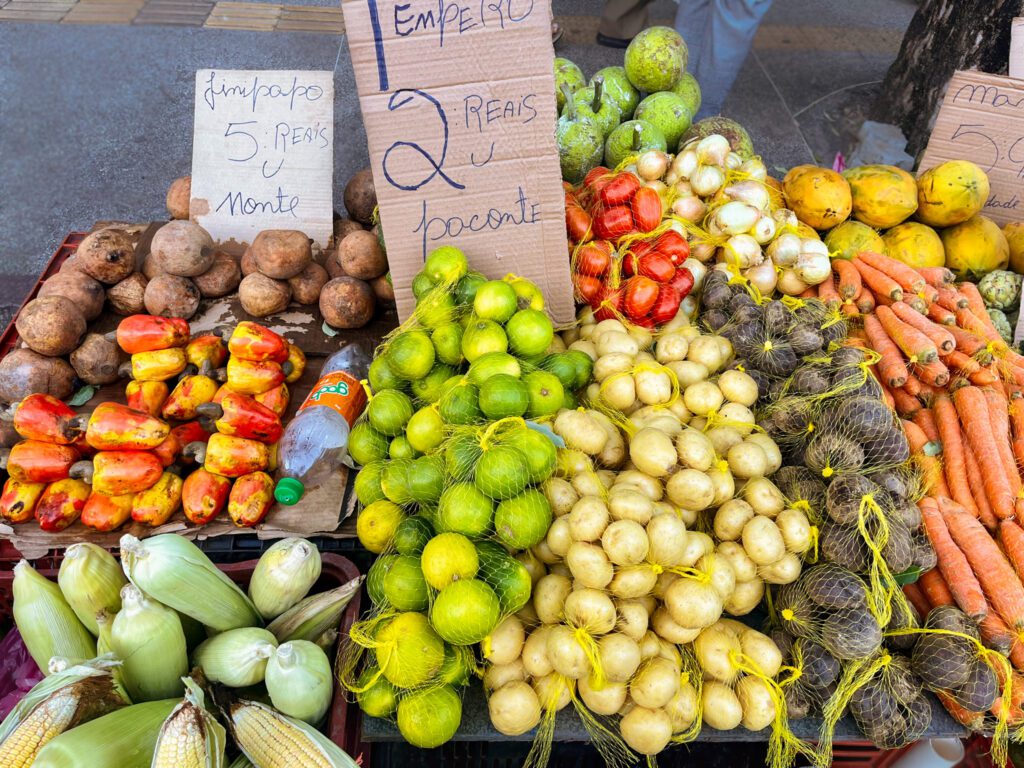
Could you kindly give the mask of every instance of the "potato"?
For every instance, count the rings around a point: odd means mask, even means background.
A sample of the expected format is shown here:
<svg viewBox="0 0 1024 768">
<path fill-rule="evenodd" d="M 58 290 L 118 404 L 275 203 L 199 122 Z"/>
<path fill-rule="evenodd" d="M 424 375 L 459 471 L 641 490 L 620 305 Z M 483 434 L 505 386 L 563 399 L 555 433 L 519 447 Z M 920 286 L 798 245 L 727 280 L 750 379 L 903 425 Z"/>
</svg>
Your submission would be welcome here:
<svg viewBox="0 0 1024 768">
<path fill-rule="evenodd" d="M 666 484 L 666 492 L 672 503 L 685 509 L 700 511 L 710 507 L 715 497 L 715 490 L 713 482 L 707 473 L 688 468 L 680 470 L 671 476 Z"/>
<path fill-rule="evenodd" d="M 536 692 L 528 683 L 521 681 L 512 681 L 492 692 L 487 701 L 489 715 L 492 724 L 498 732 L 508 736 L 520 735 L 535 727 L 541 720 L 541 703 Z"/>
<path fill-rule="evenodd" d="M 200 293 L 193 281 L 186 277 L 166 273 L 157 276 L 149 281 L 144 292 L 144 304 L 147 312 L 152 315 L 189 319 L 196 313 L 200 302 Z"/>
<path fill-rule="evenodd" d="M 555 572 L 554 566 L 561 563 L 562 558 L 551 551 L 545 540 L 540 540 L 531 550 L 538 559 L 543 563 L 549 566 L 549 572 Z"/>
<path fill-rule="evenodd" d="M 692 642 L 700 633 L 702 629 L 684 627 L 677 623 L 666 608 L 660 607 L 653 612 L 650 619 L 651 626 L 660 637 L 673 643 L 684 644 Z"/>
<path fill-rule="evenodd" d="M 667 366 L 675 373 L 681 390 L 695 383 L 706 380 L 710 374 L 707 368 L 702 364 L 687 360 L 682 361 L 676 361 L 668 363 Z"/>
<path fill-rule="evenodd" d="M 689 411 L 698 416 L 707 416 L 713 411 L 717 411 L 722 405 L 724 398 L 717 385 L 709 381 L 698 381 L 687 386 L 683 392 L 683 402 Z"/>
<path fill-rule="evenodd" d="M 7 403 L 16 402 L 34 393 L 48 394 L 61 399 L 67 399 L 74 391 L 75 372 L 70 364 L 61 358 L 44 356 L 28 348 L 16 348 L 0 359 L 0 400 Z"/>
<path fill-rule="evenodd" d="M 738 499 L 731 499 L 719 507 L 715 515 L 713 525 L 716 537 L 722 542 L 731 542 L 739 539 L 747 522 L 753 518 L 755 513 L 753 507 L 745 501 Z"/>
<path fill-rule="evenodd" d="M 645 526 L 653 515 L 653 504 L 647 496 L 629 486 L 616 486 L 608 495 L 608 507 L 613 520 L 631 520 Z"/>
<path fill-rule="evenodd" d="M 673 387 L 671 378 L 666 370 L 651 370 L 644 368 L 637 371 L 634 375 L 637 396 L 640 401 L 648 405 L 663 405 L 669 403 L 673 398 Z"/>
<path fill-rule="evenodd" d="M 37 297 L 54 296 L 61 296 L 71 301 L 79 310 L 87 321 L 95 319 L 102 311 L 106 295 L 102 285 L 85 273 L 70 270 L 60 272 L 44 281 L 38 290 Z"/>
<path fill-rule="evenodd" d="M 607 505 L 598 496 L 585 496 L 580 498 L 572 508 L 568 516 L 570 534 L 573 540 L 583 542 L 593 542 L 599 540 L 607 527 L 610 517 Z"/>
<path fill-rule="evenodd" d="M 544 677 L 553 671 L 546 649 L 547 639 L 551 625 L 544 624 L 532 631 L 525 640 L 522 652 L 522 661 L 524 669 L 528 675 L 535 678 Z"/>
<path fill-rule="evenodd" d="M 650 544 L 644 527 L 633 520 L 621 519 L 613 522 L 605 529 L 601 537 L 602 546 L 612 563 L 616 565 L 636 565 L 645 561 L 650 548 Z"/>
<path fill-rule="evenodd" d="M 193 279 L 203 298 L 217 298 L 227 295 L 237 288 L 242 278 L 241 269 L 237 259 L 224 251 L 218 250 L 214 253 L 213 263 L 207 271 Z"/>
<path fill-rule="evenodd" d="M 626 702 L 628 693 L 626 684 L 622 682 L 607 682 L 599 689 L 592 687 L 589 676 L 580 679 L 577 683 L 578 693 L 583 702 L 593 714 L 610 716 L 616 714 Z"/>
<path fill-rule="evenodd" d="M 291 290 L 291 298 L 300 304 L 307 305 L 316 303 L 320 296 L 322 288 L 330 280 L 326 269 L 315 262 L 311 262 L 299 274 L 289 278 L 287 282 Z"/>
<path fill-rule="evenodd" d="M 749 557 L 757 564 L 761 566 L 769 565 L 778 561 L 786 554 L 785 542 L 777 525 L 769 518 L 762 516 L 754 516 L 744 524 L 741 535 L 743 546 Z"/>
<path fill-rule="evenodd" d="M 628 376 L 634 365 L 634 356 L 623 353 L 611 353 L 599 356 L 594 364 L 593 371 L 594 380 L 601 384 L 613 376 L 619 375 Z"/>
<path fill-rule="evenodd" d="M 610 597 L 601 590 L 589 588 L 575 588 L 566 598 L 564 604 L 564 615 L 566 620 L 575 627 L 582 628 L 593 635 L 602 635 L 611 631 L 614 627 L 616 620 L 616 613 L 614 605 Z"/>
<path fill-rule="evenodd" d="M 707 472 L 707 475 L 715 489 L 715 497 L 710 506 L 719 506 L 735 496 L 736 485 L 732 474 L 728 468 L 724 469 L 714 467 Z"/>
<path fill-rule="evenodd" d="M 698 363 L 706 367 L 710 374 L 715 373 L 725 361 L 722 348 L 716 336 L 698 336 L 690 341 L 686 360 Z"/>
<path fill-rule="evenodd" d="M 782 511 L 786 503 L 784 495 L 772 481 L 763 477 L 749 479 L 742 489 L 743 497 L 756 513 L 767 517 L 774 518 Z"/>
<path fill-rule="evenodd" d="M 572 584 L 568 578 L 555 574 L 549 574 L 540 579 L 533 587 L 533 602 L 539 618 L 544 624 L 555 624 L 562 620 L 564 613 L 564 605 L 566 598 L 572 590 Z"/>
<path fill-rule="evenodd" d="M 490 633 L 487 640 L 480 647 L 485 651 L 484 658 L 493 664 L 510 664 L 520 657 L 525 639 L 525 630 L 520 620 L 514 616 L 507 616 Z"/>
<path fill-rule="evenodd" d="M 632 566 L 622 566 L 618 568 L 608 588 L 615 597 L 622 599 L 638 599 L 650 594 L 656 586 L 658 577 L 654 570 L 647 564 Z"/>
<path fill-rule="evenodd" d="M 806 516 L 802 511 L 792 508 L 787 508 L 779 513 L 775 521 L 781 533 L 788 551 L 797 554 L 803 554 L 811 545 L 812 537 L 810 524 Z"/>
<path fill-rule="evenodd" d="M 743 437 L 750 435 L 756 423 L 755 417 L 752 411 L 745 406 L 737 403 L 725 402 L 718 411 L 718 417 L 726 425 L 735 430 Z"/>
<path fill-rule="evenodd" d="M 565 557 L 565 562 L 576 580 L 585 587 L 600 589 L 607 587 L 613 579 L 614 570 L 604 551 L 600 546 L 584 542 L 575 542 L 570 547 Z"/>
<path fill-rule="evenodd" d="M 753 433 L 745 439 L 745 443 L 752 443 L 761 447 L 766 456 L 768 463 L 765 475 L 773 475 L 782 465 L 782 456 L 779 448 L 772 438 L 765 434 L 759 433 Z"/>
<path fill-rule="evenodd" d="M 561 711 L 570 703 L 576 682 L 575 680 L 565 678 L 555 673 L 551 673 L 541 678 L 534 678 L 531 684 L 535 691 L 545 710 Z"/>
<path fill-rule="evenodd" d="M 187 175 L 176 179 L 170 184 L 166 196 L 166 207 L 171 218 L 182 220 L 189 219 L 190 213 L 191 187 L 191 176 Z"/>
<path fill-rule="evenodd" d="M 768 636 L 754 629 L 744 626 L 739 635 L 741 646 L 744 654 L 753 661 L 757 668 L 767 677 L 774 678 L 780 669 L 783 661 L 782 654 L 775 642 Z"/>
<path fill-rule="evenodd" d="M 513 681 L 526 681 L 527 675 L 522 659 L 517 658 L 507 665 L 491 664 L 487 666 L 482 679 L 486 691 L 496 690 Z"/>
<path fill-rule="evenodd" d="M 682 334 L 677 331 L 673 331 L 662 335 L 658 340 L 655 349 L 655 356 L 657 361 L 663 364 L 685 360 L 689 346 L 689 340 Z"/>
<path fill-rule="evenodd" d="M 724 602 L 724 608 L 727 613 L 734 616 L 740 616 L 747 615 L 759 606 L 764 596 L 765 590 L 765 583 L 759 576 L 749 580 L 737 582 L 732 593 Z"/>
<path fill-rule="evenodd" d="M 98 230 L 87 235 L 77 247 L 75 265 L 77 269 L 104 284 L 112 285 L 121 281 L 135 271 L 136 261 L 134 241 L 130 235 L 122 230 L 110 228 Z"/>
<path fill-rule="evenodd" d="M 573 476 L 571 482 L 572 486 L 579 496 L 602 496 L 604 493 L 604 486 L 599 475 L 592 467 L 588 467 L 588 469 Z M 582 455 L 586 455 L 577 451 L 573 451 Z"/>
<path fill-rule="evenodd" d="M 335 214 L 336 217 L 333 223 L 333 238 L 335 243 L 339 243 L 350 233 L 354 231 L 364 231 L 363 225 L 349 218 Z"/>
<path fill-rule="evenodd" d="M 740 543 L 736 541 L 721 541 L 716 550 L 717 554 L 728 561 L 734 572 L 737 582 L 751 580 L 757 578 L 758 567 L 748 556 Z"/>
<path fill-rule="evenodd" d="M 682 627 L 701 628 L 709 626 L 720 618 L 723 608 L 723 602 L 718 592 L 712 585 L 690 578 L 680 578 L 672 583 L 666 591 L 664 598 L 664 604 L 673 620 Z"/>
<path fill-rule="evenodd" d="M 322 288 L 319 301 L 319 308 L 326 322 L 333 327 L 341 329 L 350 329 L 363 327 L 372 319 L 375 308 L 375 297 L 368 284 L 356 278 L 345 276 L 329 280 Z"/>
<path fill-rule="evenodd" d="M 696 565 L 700 558 L 715 551 L 715 542 L 705 533 L 697 531 L 687 531 L 686 540 L 686 546 L 683 555 L 683 565 L 689 567 Z"/>
<path fill-rule="evenodd" d="M 627 487 L 635 489 L 654 502 L 660 501 L 664 495 L 664 488 L 660 480 L 651 477 L 635 469 L 624 469 L 617 474 L 614 487 Z"/>
<path fill-rule="evenodd" d="M 667 747 L 672 737 L 672 720 L 663 709 L 651 709 L 639 706 L 635 706 L 621 718 L 619 726 L 623 741 L 633 750 L 642 755 L 657 755 Z"/>
<path fill-rule="evenodd" d="M 126 278 L 108 289 L 107 298 L 115 312 L 121 315 L 141 314 L 145 311 L 144 297 L 148 279 L 143 272 L 134 272 Z"/>
<path fill-rule="evenodd" d="M 569 529 L 569 523 L 568 518 L 564 516 L 553 520 L 544 540 L 548 549 L 559 558 L 564 558 L 569 548 L 573 542 Z"/>
<path fill-rule="evenodd" d="M 671 438 L 658 430 L 650 428 L 644 428 L 635 433 L 630 442 L 630 459 L 639 470 L 653 477 L 664 477 L 677 466 L 677 452 Z"/>
<path fill-rule="evenodd" d="M 372 223 L 373 212 L 377 205 L 377 201 L 371 169 L 366 168 L 353 175 L 346 185 L 344 192 L 344 199 L 345 207 L 351 218 L 364 225 L 368 225 Z"/>
<path fill-rule="evenodd" d="M 564 439 L 570 448 L 574 448 L 592 456 L 602 452 L 608 440 L 608 434 L 602 425 L 598 422 L 587 411 L 569 410 L 563 409 L 558 414 L 553 425 L 554 432 Z"/>
<path fill-rule="evenodd" d="M 638 642 L 648 630 L 649 613 L 642 600 L 626 599 L 620 599 L 615 601 L 617 611 L 619 616 L 616 626 L 617 631 Z"/>
<path fill-rule="evenodd" d="M 759 731 L 771 725 L 775 716 L 775 704 L 767 684 L 761 679 L 751 676 L 744 676 L 736 685 L 735 692 L 743 712 L 741 723 L 747 729 L 753 731 Z"/>
<path fill-rule="evenodd" d="M 75 349 L 86 330 L 86 320 L 82 313 L 74 302 L 62 296 L 50 295 L 31 300 L 21 310 L 16 318 L 15 325 L 18 334 L 28 347 L 39 354 L 55 357 L 65 355 Z"/>
<path fill-rule="evenodd" d="M 761 576 L 766 583 L 779 585 L 793 583 L 799 578 L 802 567 L 800 558 L 792 553 L 786 553 L 779 561 L 766 566 L 762 566 L 759 570 Z"/>
<path fill-rule="evenodd" d="M 647 661 L 631 679 L 629 687 L 630 696 L 638 706 L 656 709 L 665 706 L 678 692 L 680 681 L 679 673 L 672 663 L 662 658 L 658 657 Z"/>
<path fill-rule="evenodd" d="M 697 717 L 697 693 L 693 684 L 687 682 L 680 685 L 680 689 L 676 695 L 664 708 L 672 722 L 673 734 L 678 734 L 688 730 Z"/>
<path fill-rule="evenodd" d="M 629 373 L 624 373 L 611 376 L 602 383 L 599 390 L 601 402 L 614 410 L 626 412 L 633 408 L 636 401 L 635 379 Z"/>
<path fill-rule="evenodd" d="M 705 674 L 718 681 L 731 684 L 739 674 L 736 662 L 732 661 L 742 652 L 742 645 L 739 637 L 728 625 L 718 622 L 704 629 L 694 641 L 693 646 L 696 657 Z"/>
<path fill-rule="evenodd" d="M 704 472 L 711 468 L 715 459 L 715 452 L 714 447 L 708 437 L 699 430 L 688 427 L 682 430 L 676 439 L 675 444 L 679 461 L 688 468 Z"/>
<path fill-rule="evenodd" d="M 743 441 L 743 436 L 739 430 L 732 426 L 724 424 L 712 427 L 704 432 L 705 435 L 711 443 L 717 456 L 726 456 L 731 448 Z"/>
<path fill-rule="evenodd" d="M 720 375 L 717 383 L 725 398 L 730 402 L 749 407 L 753 406 L 759 395 L 757 383 L 748 373 L 731 368 Z"/>
<path fill-rule="evenodd" d="M 174 220 L 161 227 L 153 236 L 150 249 L 163 271 L 170 274 L 185 277 L 197 276 L 203 274 L 212 266 L 216 252 L 212 238 L 203 228 L 191 221 Z"/>
<path fill-rule="evenodd" d="M 762 477 L 769 471 L 769 460 L 763 449 L 754 442 L 743 441 L 732 446 L 728 451 L 726 455 L 730 470 L 736 478 L 745 479 Z"/>
<path fill-rule="evenodd" d="M 557 517 L 569 514 L 579 497 L 575 490 L 569 482 L 562 478 L 552 477 L 543 483 L 542 489 L 551 506 L 553 514 Z"/>
<path fill-rule="evenodd" d="M 737 696 L 731 688 L 718 681 L 710 680 L 704 682 L 701 693 L 702 711 L 702 717 L 705 724 L 713 728 L 726 731 L 733 730 L 739 726 L 743 719 L 743 708 Z"/>
<path fill-rule="evenodd" d="M 394 287 L 389 272 L 370 281 L 370 285 L 378 301 L 384 303 L 395 303 L 395 298 Z"/>
<path fill-rule="evenodd" d="M 78 377 L 87 384 L 98 385 L 114 383 L 119 379 L 118 369 L 127 357 L 121 350 L 115 341 L 108 341 L 103 335 L 96 333 L 89 333 L 78 348 L 70 354 L 70 361 Z"/>
<path fill-rule="evenodd" d="M 577 680 L 589 674 L 592 669 L 586 653 L 576 638 L 573 628 L 563 624 L 550 626 L 547 636 L 546 647 L 547 655 L 555 672 L 573 680 Z"/>
<path fill-rule="evenodd" d="M 388 270 L 388 264 L 387 259 L 376 237 L 370 232 L 361 230 L 349 233 L 338 245 L 337 258 L 340 265 L 346 274 L 366 280 L 370 280 L 385 274 Z"/>
<path fill-rule="evenodd" d="M 636 357 L 640 350 L 638 342 L 625 331 L 611 328 L 603 331 L 596 330 L 592 337 L 600 358 L 614 354 L 627 356 L 632 359 Z"/>
<path fill-rule="evenodd" d="M 665 568 L 670 568 L 681 565 L 686 550 L 687 534 L 686 526 L 680 518 L 672 512 L 657 514 L 646 524 L 646 531 L 649 544 L 648 560 Z"/>
</svg>

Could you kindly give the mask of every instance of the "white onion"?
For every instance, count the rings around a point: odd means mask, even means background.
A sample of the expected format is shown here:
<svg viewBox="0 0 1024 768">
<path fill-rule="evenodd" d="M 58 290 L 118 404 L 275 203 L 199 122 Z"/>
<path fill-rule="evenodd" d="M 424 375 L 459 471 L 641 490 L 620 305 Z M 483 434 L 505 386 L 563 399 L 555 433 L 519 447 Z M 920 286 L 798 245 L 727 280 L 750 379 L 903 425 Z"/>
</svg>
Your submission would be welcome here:
<svg viewBox="0 0 1024 768">
<path fill-rule="evenodd" d="M 791 210 L 783 208 L 780 208 L 773 211 L 772 215 L 777 224 L 780 228 L 785 227 L 795 227 L 798 225 L 799 221 L 795 213 Z"/>
<path fill-rule="evenodd" d="M 690 175 L 689 179 L 694 192 L 701 197 L 709 197 L 713 195 L 721 188 L 725 181 L 724 171 L 718 165 L 701 165 Z"/>
<path fill-rule="evenodd" d="M 785 269 L 779 277 L 777 285 L 778 290 L 783 293 L 789 295 L 798 295 L 807 289 L 808 285 L 802 281 L 793 269 Z"/>
<path fill-rule="evenodd" d="M 707 266 L 691 256 L 686 259 L 681 266 L 687 269 L 693 277 L 694 283 L 693 288 L 694 292 L 700 288 L 706 275 L 708 270 Z"/>
<path fill-rule="evenodd" d="M 720 250 L 719 260 L 729 264 L 733 264 L 742 269 L 760 264 L 764 259 L 762 249 L 755 239 L 748 234 L 733 235 Z"/>
<path fill-rule="evenodd" d="M 777 231 L 776 225 L 774 219 L 767 215 L 762 215 L 755 224 L 751 232 L 752 236 L 762 245 L 770 243 L 773 239 Z"/>
<path fill-rule="evenodd" d="M 782 267 L 790 267 L 794 265 L 801 252 L 801 239 L 796 235 L 789 233 L 783 233 L 777 237 L 767 246 L 767 254 L 776 265 Z"/>
<path fill-rule="evenodd" d="M 778 281 L 778 275 L 774 264 L 769 261 L 765 262 L 750 268 L 744 272 L 744 276 L 765 296 L 770 296 L 774 290 Z"/>
<path fill-rule="evenodd" d="M 639 176 L 643 179 L 649 181 L 661 178 L 667 171 L 671 160 L 670 156 L 666 153 L 660 150 L 648 150 L 639 156 L 636 163 L 636 169 Z"/>
<path fill-rule="evenodd" d="M 669 225 L 669 229 L 676 232 L 685 238 L 687 237 L 687 232 L 684 226 L 680 222 L 673 220 Z"/>
<path fill-rule="evenodd" d="M 664 196 L 668 190 L 668 186 L 661 180 L 656 179 L 654 180 L 649 180 L 644 182 L 643 186 L 651 188 L 658 192 L 659 196 Z"/>
<path fill-rule="evenodd" d="M 767 212 L 770 207 L 771 198 L 768 190 L 763 183 L 751 180 L 743 180 L 729 185 L 722 190 L 726 196 L 733 200 L 741 201 L 758 209 Z"/>
<path fill-rule="evenodd" d="M 723 234 L 736 235 L 748 232 L 755 224 L 760 217 L 759 209 L 740 201 L 730 201 L 723 205 L 714 212 L 711 221 Z"/>
<path fill-rule="evenodd" d="M 639 176 L 636 163 L 632 163 L 622 168 L 622 172 L 627 172 L 631 173 L 636 176 Z"/>
<path fill-rule="evenodd" d="M 663 181 L 668 185 L 673 186 L 681 181 L 681 177 L 678 172 L 674 168 L 670 168 L 664 176 Z"/>
<path fill-rule="evenodd" d="M 706 206 L 702 200 L 694 195 L 684 197 L 680 197 L 673 202 L 671 209 L 673 214 L 688 221 L 695 222 L 701 221 L 704 217 L 706 212 Z"/>
<path fill-rule="evenodd" d="M 701 164 L 712 164 L 721 167 L 725 165 L 727 157 L 731 150 L 730 144 L 724 136 L 717 134 L 712 134 L 699 141 L 696 147 L 696 153 Z"/>
<path fill-rule="evenodd" d="M 743 162 L 741 157 L 736 152 L 729 152 L 725 161 L 725 167 L 730 170 L 735 170 L 739 169 Z"/>
<path fill-rule="evenodd" d="M 713 243 L 703 241 L 691 242 L 690 254 L 692 258 L 704 263 L 710 260 L 715 253 L 716 247 Z"/>
<path fill-rule="evenodd" d="M 750 178 L 757 181 L 764 182 L 768 176 L 766 167 L 762 161 L 758 158 L 750 158 L 742 163 L 739 168 L 740 172 L 744 173 Z"/>
<path fill-rule="evenodd" d="M 699 161 L 696 151 L 689 149 L 676 155 L 671 164 L 671 168 L 678 173 L 681 178 L 688 179 L 697 169 L 699 165 Z"/>
<path fill-rule="evenodd" d="M 692 187 L 688 180 L 680 179 L 670 184 L 678 196 L 688 196 L 693 195 Z"/>
<path fill-rule="evenodd" d="M 815 254 L 829 257 L 829 251 L 827 246 L 823 241 L 812 238 L 805 238 L 801 240 L 801 255 L 806 254 Z"/>
<path fill-rule="evenodd" d="M 794 270 L 802 281 L 810 285 L 816 285 L 824 281 L 831 274 L 831 262 L 828 256 L 815 253 L 805 253 L 800 254 L 794 266 Z"/>
<path fill-rule="evenodd" d="M 681 302 L 679 311 L 692 320 L 696 316 L 698 305 L 697 299 L 695 295 L 691 293 Z"/>
</svg>

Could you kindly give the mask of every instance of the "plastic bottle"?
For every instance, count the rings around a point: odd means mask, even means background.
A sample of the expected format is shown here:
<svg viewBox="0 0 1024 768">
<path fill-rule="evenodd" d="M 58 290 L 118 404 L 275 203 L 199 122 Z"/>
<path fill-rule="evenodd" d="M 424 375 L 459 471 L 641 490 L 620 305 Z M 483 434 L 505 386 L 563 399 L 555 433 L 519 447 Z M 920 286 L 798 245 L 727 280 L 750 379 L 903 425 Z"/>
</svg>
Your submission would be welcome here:
<svg viewBox="0 0 1024 768">
<path fill-rule="evenodd" d="M 343 462 L 347 455 L 350 429 L 365 407 L 367 398 L 360 380 L 366 377 L 372 354 L 359 343 L 346 345 L 326 360 L 321 370 L 319 379 L 285 430 L 279 446 L 279 479 L 275 488 L 275 500 L 286 505 L 293 505 L 301 499 L 308 487 L 316 487 L 329 477 Z"/>
</svg>

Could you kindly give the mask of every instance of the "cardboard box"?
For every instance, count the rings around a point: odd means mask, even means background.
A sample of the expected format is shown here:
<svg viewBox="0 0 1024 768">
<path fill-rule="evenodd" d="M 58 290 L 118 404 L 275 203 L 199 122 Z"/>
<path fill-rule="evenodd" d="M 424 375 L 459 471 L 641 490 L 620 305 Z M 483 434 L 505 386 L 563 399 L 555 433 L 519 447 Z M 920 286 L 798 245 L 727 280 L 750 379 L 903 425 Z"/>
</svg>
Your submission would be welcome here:
<svg viewBox="0 0 1024 768">
<path fill-rule="evenodd" d="M 1013 19 L 1011 30 L 1011 39 L 1008 66 L 1008 71 L 1009 77 L 1017 79 L 1024 79 L 1024 18 L 1018 17 Z"/>
</svg>

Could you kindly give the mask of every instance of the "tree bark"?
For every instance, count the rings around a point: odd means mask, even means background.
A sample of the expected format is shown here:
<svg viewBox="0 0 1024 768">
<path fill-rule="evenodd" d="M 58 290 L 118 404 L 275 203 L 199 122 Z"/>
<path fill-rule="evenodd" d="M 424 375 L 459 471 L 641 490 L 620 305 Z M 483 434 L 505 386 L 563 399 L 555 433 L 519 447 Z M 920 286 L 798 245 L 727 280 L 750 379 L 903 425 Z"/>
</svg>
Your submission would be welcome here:
<svg viewBox="0 0 1024 768">
<path fill-rule="evenodd" d="M 923 0 L 906 32 L 897 58 L 888 71 L 872 113 L 875 119 L 899 125 L 908 139 L 907 152 L 916 156 L 926 145 L 949 81 L 956 70 L 972 69 L 997 74 L 1006 74 L 1012 18 L 1024 14 L 1024 0 Z"/>
</svg>

